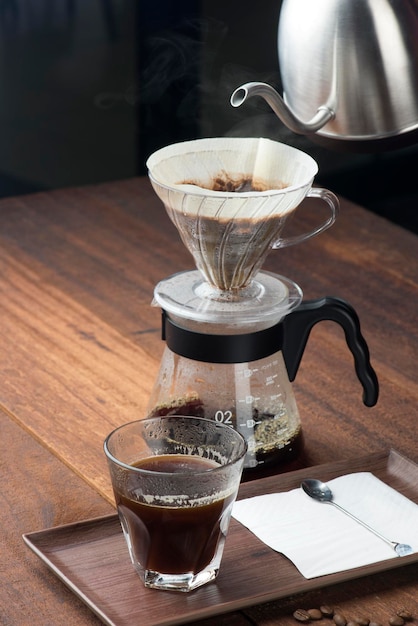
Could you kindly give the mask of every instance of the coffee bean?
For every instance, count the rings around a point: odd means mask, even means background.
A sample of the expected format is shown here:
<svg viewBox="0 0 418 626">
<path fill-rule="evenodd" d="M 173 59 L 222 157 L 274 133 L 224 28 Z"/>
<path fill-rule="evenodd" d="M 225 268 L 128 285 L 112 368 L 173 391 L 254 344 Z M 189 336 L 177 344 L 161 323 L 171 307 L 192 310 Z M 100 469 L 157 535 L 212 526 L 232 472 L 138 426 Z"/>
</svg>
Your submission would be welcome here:
<svg viewBox="0 0 418 626">
<path fill-rule="evenodd" d="M 298 609 L 293 613 L 293 617 L 298 621 L 302 622 L 306 622 L 310 621 L 310 617 L 309 612 L 303 609 Z"/>
<path fill-rule="evenodd" d="M 381 626 L 383 624 L 369 620 L 366 616 L 356 616 L 348 621 L 342 613 L 335 612 L 333 608 L 327 605 L 323 605 L 318 609 L 314 608 L 309 610 L 301 609 L 296 610 L 293 614 L 293 616 L 297 621 L 306 623 L 312 620 L 319 620 L 324 617 L 333 618 L 334 624 L 337 626 Z M 397 611 L 395 615 L 391 616 L 388 621 L 389 626 L 405 626 L 405 622 L 412 621 L 414 618 L 409 610 L 402 608 Z"/>
<path fill-rule="evenodd" d="M 370 621 L 367 617 L 363 616 L 355 616 L 353 619 L 353 621 L 357 623 L 360 626 L 369 626 Z"/>
<path fill-rule="evenodd" d="M 332 617 L 334 614 L 334 610 L 333 608 L 326 605 L 324 605 L 320 607 L 320 610 L 323 616 L 326 617 Z"/>
<path fill-rule="evenodd" d="M 396 615 L 402 618 L 406 621 L 411 621 L 413 620 L 413 616 L 412 615 L 409 611 L 405 609 L 400 609 L 402 610 L 397 611 Z"/>
</svg>

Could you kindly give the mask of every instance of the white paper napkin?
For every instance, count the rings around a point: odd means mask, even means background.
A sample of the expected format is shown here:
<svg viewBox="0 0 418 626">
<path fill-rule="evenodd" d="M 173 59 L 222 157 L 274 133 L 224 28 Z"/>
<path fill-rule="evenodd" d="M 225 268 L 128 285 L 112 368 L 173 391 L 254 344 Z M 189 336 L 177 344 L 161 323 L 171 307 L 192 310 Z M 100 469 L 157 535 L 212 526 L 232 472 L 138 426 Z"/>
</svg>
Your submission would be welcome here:
<svg viewBox="0 0 418 626">
<path fill-rule="evenodd" d="M 399 558 L 390 546 L 332 505 L 315 501 L 305 494 L 301 487 L 288 492 L 263 495 L 238 501 L 234 504 L 233 517 L 243 524 L 262 541 L 291 560 L 306 579 L 342 571 L 393 558 Z M 340 505 L 375 529 L 382 535 L 393 541 L 408 544 L 418 553 L 418 505 L 413 502 L 368 472 L 360 472 L 339 477 L 328 482 L 334 494 L 334 500 Z"/>
</svg>

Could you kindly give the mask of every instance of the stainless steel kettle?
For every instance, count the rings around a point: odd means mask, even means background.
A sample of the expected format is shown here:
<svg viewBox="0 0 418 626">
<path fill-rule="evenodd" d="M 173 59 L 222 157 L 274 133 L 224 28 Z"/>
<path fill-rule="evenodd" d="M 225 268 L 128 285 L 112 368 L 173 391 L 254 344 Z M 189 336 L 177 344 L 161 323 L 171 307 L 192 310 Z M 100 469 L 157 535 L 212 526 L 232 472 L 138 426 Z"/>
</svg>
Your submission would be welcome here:
<svg viewBox="0 0 418 626">
<path fill-rule="evenodd" d="M 283 0 L 278 26 L 278 55 L 283 88 L 283 98 L 268 84 L 255 82 L 245 84 L 235 90 L 231 97 L 232 106 L 240 106 L 247 98 L 258 95 L 264 98 L 287 127 L 296 133 L 307 134 L 330 148 L 356 149 L 360 147 L 372 150 L 402 147 L 418 141 L 418 0 L 307 0 Z"/>
</svg>

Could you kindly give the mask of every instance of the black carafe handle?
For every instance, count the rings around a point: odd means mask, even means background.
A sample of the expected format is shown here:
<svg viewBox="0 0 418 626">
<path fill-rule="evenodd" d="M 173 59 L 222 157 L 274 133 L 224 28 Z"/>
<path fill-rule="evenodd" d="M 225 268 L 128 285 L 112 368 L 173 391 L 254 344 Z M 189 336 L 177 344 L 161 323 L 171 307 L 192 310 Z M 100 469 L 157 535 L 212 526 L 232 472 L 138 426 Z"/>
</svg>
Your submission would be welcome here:
<svg viewBox="0 0 418 626">
<path fill-rule="evenodd" d="M 284 331 L 282 351 L 290 382 L 295 379 L 311 329 L 318 322 L 326 320 L 335 321 L 343 328 L 347 344 L 354 357 L 355 371 L 363 387 L 363 401 L 365 405 L 370 407 L 376 404 L 379 393 L 379 386 L 376 374 L 370 363 L 368 346 L 361 332 L 359 319 L 353 307 L 343 300 L 333 297 L 325 297 L 320 299 L 305 302 L 284 318 L 283 323 Z"/>
</svg>

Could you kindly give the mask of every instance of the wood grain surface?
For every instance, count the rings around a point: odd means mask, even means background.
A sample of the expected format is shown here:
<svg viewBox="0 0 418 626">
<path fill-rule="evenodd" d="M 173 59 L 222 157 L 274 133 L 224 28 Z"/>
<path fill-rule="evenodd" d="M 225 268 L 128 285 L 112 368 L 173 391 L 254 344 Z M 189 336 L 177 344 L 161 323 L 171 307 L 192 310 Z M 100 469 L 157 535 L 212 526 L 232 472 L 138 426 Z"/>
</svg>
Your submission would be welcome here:
<svg viewBox="0 0 418 626">
<path fill-rule="evenodd" d="M 105 513 L 113 501 L 102 446 L 104 437 L 113 427 L 144 414 L 164 345 L 160 338 L 160 310 L 151 306 L 154 284 L 174 272 L 192 268 L 194 264 L 146 179 L 131 180 L 0 200 L 0 419 L 3 448 L 0 458 L 3 537 L 0 622 L 11 626 L 94 623 L 94 618 L 24 547 L 20 534 Z M 329 231 L 299 246 L 271 252 L 264 268 L 289 277 L 301 286 L 307 299 L 331 295 L 346 299 L 357 309 L 381 388 L 378 405 L 370 410 L 362 404 L 362 393 L 341 328 L 325 321 L 313 329 L 294 386 L 305 438 L 305 465 L 312 465 L 386 450 L 392 447 L 418 463 L 418 389 L 416 367 L 418 348 L 418 237 L 350 203 L 342 200 L 339 219 Z M 300 604 L 336 603 L 349 613 L 373 611 L 375 620 L 387 624 L 388 615 L 403 603 L 418 616 L 418 585 L 416 565 L 398 571 L 371 576 L 303 596 L 229 615 L 231 625 L 249 624 L 295 624 L 290 613 Z M 315 201 L 306 201 L 291 226 L 307 230 L 317 218 Z"/>
</svg>

